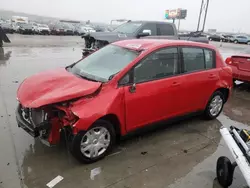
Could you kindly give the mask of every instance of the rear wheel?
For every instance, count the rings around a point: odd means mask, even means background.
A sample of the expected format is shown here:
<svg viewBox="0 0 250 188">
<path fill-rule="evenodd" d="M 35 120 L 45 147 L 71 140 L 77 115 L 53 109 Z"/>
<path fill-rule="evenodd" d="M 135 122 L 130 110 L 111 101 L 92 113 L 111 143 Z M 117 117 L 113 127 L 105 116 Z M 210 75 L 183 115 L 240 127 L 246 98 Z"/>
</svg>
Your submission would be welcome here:
<svg viewBox="0 0 250 188">
<path fill-rule="evenodd" d="M 115 131 L 113 126 L 110 122 L 103 120 L 97 120 L 89 130 L 83 132 L 79 132 L 73 139 L 72 143 L 71 144 L 71 151 L 74 156 L 81 162 L 86 163 L 92 163 L 97 161 L 105 157 L 112 149 L 115 142 Z"/>
<path fill-rule="evenodd" d="M 234 43 L 237 44 L 239 42 L 236 40 L 234 40 Z"/>
<path fill-rule="evenodd" d="M 225 99 L 224 101 L 224 96 L 221 91 L 216 91 L 211 97 L 206 107 L 204 114 L 206 119 L 210 119 L 209 120 L 217 118 L 219 116 L 223 109 Z"/>
<path fill-rule="evenodd" d="M 248 40 L 247 45 L 250 45 L 250 41 L 249 42 Z"/>
</svg>

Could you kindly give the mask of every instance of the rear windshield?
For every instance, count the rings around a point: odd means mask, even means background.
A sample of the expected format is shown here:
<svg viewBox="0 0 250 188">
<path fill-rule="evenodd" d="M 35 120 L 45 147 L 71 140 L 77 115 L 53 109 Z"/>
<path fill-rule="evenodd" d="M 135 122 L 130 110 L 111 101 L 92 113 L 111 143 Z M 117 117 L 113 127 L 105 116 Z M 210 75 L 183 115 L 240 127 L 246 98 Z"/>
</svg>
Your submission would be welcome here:
<svg viewBox="0 0 250 188">
<path fill-rule="evenodd" d="M 139 53 L 119 46 L 113 45 L 109 45 L 100 49 L 94 53 L 88 56 L 78 63 L 72 67 L 71 72 L 84 78 L 89 79 L 95 81 L 106 82 L 110 80 L 113 76 L 119 72 L 124 68 L 139 55 Z"/>
</svg>

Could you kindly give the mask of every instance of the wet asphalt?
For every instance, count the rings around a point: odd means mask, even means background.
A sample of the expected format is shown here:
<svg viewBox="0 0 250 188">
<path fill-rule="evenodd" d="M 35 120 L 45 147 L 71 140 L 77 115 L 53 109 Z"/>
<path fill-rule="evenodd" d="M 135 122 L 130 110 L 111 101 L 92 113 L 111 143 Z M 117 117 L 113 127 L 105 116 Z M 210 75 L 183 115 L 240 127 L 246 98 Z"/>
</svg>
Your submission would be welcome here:
<svg viewBox="0 0 250 188">
<path fill-rule="evenodd" d="M 59 175 L 65 178 L 54 187 L 66 188 L 71 187 L 78 188 L 93 188 L 97 187 L 104 188 L 183 188 L 219 188 L 216 178 L 215 168 L 218 157 L 225 156 L 232 158 L 219 133 L 219 127 L 224 126 L 248 127 L 250 123 L 250 86 L 239 82 L 234 89 L 231 97 L 225 106 L 223 113 L 214 121 L 205 121 L 198 117 L 189 119 L 139 135 L 130 137 L 120 142 L 111 155 L 96 163 L 88 165 L 81 164 L 73 158 L 67 149 L 67 143 L 51 148 L 46 147 L 18 127 L 15 119 L 16 97 L 16 91 L 20 83 L 28 76 L 46 70 L 64 66 L 72 63 L 81 57 L 82 39 L 78 37 L 40 36 L 30 36 L 10 35 L 11 44 L 6 44 L 4 48 L 0 50 L 0 163 L 0 188 L 40 188 L 47 187 L 46 184 Z M 225 57 L 231 54 L 239 52 L 248 46 L 243 45 L 212 43 L 217 46 Z M 246 183 L 239 170 L 236 169 L 232 188 L 244 188 Z"/>
</svg>

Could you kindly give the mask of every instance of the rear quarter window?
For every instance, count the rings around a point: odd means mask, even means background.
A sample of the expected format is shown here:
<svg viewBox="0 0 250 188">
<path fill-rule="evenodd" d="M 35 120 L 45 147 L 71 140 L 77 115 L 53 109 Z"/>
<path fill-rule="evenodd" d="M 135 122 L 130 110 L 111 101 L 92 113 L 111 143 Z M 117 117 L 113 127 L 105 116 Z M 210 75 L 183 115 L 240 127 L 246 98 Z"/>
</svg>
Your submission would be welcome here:
<svg viewBox="0 0 250 188">
<path fill-rule="evenodd" d="M 212 50 L 200 48 L 190 47 L 183 47 L 182 50 L 184 67 L 183 68 L 184 73 L 192 72 L 201 70 L 211 69 L 215 67 L 215 59 L 214 54 L 215 54 Z"/>
</svg>

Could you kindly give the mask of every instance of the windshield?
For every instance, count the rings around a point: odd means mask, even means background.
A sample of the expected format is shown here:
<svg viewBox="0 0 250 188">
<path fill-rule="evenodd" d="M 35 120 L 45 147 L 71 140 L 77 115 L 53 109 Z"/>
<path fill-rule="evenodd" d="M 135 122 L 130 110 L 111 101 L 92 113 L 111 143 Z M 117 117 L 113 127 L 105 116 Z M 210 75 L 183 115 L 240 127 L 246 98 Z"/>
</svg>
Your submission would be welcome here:
<svg viewBox="0 0 250 188">
<path fill-rule="evenodd" d="M 131 34 L 137 31 L 142 24 L 141 22 L 129 22 L 125 23 L 121 25 L 114 30 L 114 32 L 124 33 Z"/>
<path fill-rule="evenodd" d="M 112 77 L 124 68 L 139 55 L 136 51 L 134 51 L 121 47 L 114 45 L 109 45 L 105 47 L 104 47 L 92 54 L 85 58 L 81 61 L 72 67 L 71 72 L 84 78 L 89 79 L 95 81 L 106 82 L 113 78 Z"/>
</svg>

